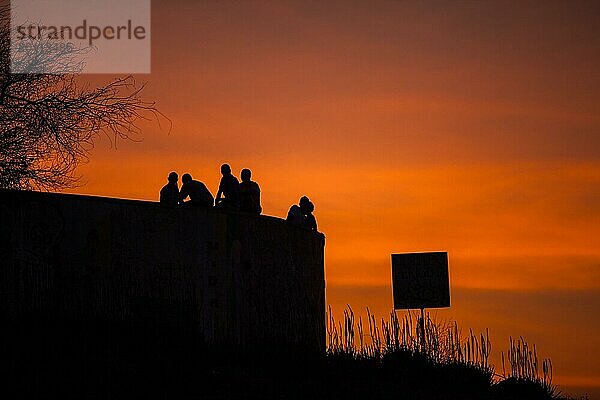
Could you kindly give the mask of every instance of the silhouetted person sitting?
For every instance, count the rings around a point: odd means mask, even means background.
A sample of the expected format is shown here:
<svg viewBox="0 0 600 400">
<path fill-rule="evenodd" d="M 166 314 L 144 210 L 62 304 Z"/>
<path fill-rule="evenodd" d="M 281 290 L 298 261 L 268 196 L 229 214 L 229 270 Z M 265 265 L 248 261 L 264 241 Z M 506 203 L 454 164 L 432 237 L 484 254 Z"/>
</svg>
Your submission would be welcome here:
<svg viewBox="0 0 600 400">
<path fill-rule="evenodd" d="M 287 216 L 286 221 L 290 222 L 296 225 L 302 226 L 311 230 L 317 231 L 317 225 L 315 217 L 312 213 L 314 210 L 314 205 L 307 196 L 301 197 L 298 205 L 292 205 L 289 211 Z"/>
<path fill-rule="evenodd" d="M 167 206 L 175 207 L 179 204 L 180 198 L 179 199 L 180 194 L 178 184 L 178 174 L 175 172 L 171 172 L 168 176 L 168 182 L 160 191 L 160 203 Z"/>
<path fill-rule="evenodd" d="M 284 219 L 288 222 L 290 222 L 295 225 L 302 225 L 302 211 L 299 205 L 295 204 L 290 207 L 287 217 Z M 308 200 L 308 197 L 304 196 L 303 195 L 301 199 L 300 197 L 300 203 L 301 205 L 304 200 L 304 199 Z"/>
<path fill-rule="evenodd" d="M 227 164 L 222 164 L 221 169 L 222 177 L 220 183 L 216 199 L 216 206 L 226 209 L 237 210 L 239 209 L 239 182 L 237 178 L 232 175 L 230 166 Z"/>
<path fill-rule="evenodd" d="M 304 217 L 303 221 L 303 225 L 307 228 L 314 231 L 317 231 L 317 225 L 315 216 L 312 214 L 314 210 L 314 204 L 310 201 L 308 201 L 303 211 Z"/>
<path fill-rule="evenodd" d="M 199 206 L 212 207 L 214 200 L 212 195 L 203 183 L 197 180 L 193 180 L 190 174 L 187 173 L 182 176 L 182 185 L 180 193 L 179 200 L 182 204 L 189 195 L 190 201 L 185 203 L 194 206 Z"/>
<path fill-rule="evenodd" d="M 304 225 L 304 211 L 309 201 L 308 197 L 304 196 L 301 197 L 298 205 L 295 204 L 291 206 L 286 217 L 286 221 L 290 222 L 296 225 Z"/>
<path fill-rule="evenodd" d="M 240 207 L 240 211 L 250 213 L 257 215 L 260 215 L 262 209 L 260 203 L 260 188 L 258 184 L 251 180 L 251 172 L 248 168 L 241 171 L 241 179 L 242 181 L 239 185 Z"/>
</svg>

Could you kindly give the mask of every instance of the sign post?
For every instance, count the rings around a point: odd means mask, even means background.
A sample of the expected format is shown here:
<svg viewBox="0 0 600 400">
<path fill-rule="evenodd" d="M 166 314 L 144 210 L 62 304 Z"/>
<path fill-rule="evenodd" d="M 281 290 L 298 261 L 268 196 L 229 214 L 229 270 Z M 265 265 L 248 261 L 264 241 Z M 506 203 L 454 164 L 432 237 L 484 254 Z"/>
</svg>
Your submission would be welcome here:
<svg viewBox="0 0 600 400">
<path fill-rule="evenodd" d="M 446 252 L 423 252 L 416 253 L 392 254 L 392 275 L 394 306 L 394 310 L 407 309 L 420 309 L 421 317 L 419 322 L 421 344 L 423 351 L 425 348 L 425 308 L 445 308 L 450 307 L 450 294 L 448 264 L 448 256 Z"/>
</svg>

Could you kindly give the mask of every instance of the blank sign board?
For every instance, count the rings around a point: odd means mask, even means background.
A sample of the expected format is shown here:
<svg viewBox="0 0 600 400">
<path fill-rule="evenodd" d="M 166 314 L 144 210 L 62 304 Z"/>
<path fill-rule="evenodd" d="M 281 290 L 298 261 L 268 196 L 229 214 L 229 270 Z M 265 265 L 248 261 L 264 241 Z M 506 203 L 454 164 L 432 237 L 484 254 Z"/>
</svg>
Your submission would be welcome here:
<svg viewBox="0 0 600 400">
<path fill-rule="evenodd" d="M 421 253 L 392 254 L 392 270 L 394 309 L 413 309 L 450 307 L 450 298 L 448 264 L 448 256 L 446 252 L 429 252 Z"/>
</svg>

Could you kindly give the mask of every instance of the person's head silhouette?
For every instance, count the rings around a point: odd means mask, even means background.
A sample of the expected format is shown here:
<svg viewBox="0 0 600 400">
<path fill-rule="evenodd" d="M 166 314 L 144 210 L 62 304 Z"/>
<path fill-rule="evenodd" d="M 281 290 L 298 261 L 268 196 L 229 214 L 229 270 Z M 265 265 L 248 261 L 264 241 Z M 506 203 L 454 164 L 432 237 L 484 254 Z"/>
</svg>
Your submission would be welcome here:
<svg viewBox="0 0 600 400">
<path fill-rule="evenodd" d="M 182 182 L 185 183 L 190 182 L 192 181 L 192 177 L 189 173 L 185 173 L 182 177 Z"/>
<path fill-rule="evenodd" d="M 171 172 L 168 176 L 168 181 L 171 183 L 176 183 L 178 180 L 178 174 L 175 172 Z"/>
<path fill-rule="evenodd" d="M 308 197 L 306 196 L 302 196 L 300 199 L 299 204 L 301 211 L 306 214 L 309 207 L 310 201 Z"/>
<path fill-rule="evenodd" d="M 227 175 L 231 174 L 231 167 L 227 164 L 223 164 L 221 167 L 221 171 L 222 175 Z"/>
<path fill-rule="evenodd" d="M 243 182 L 247 182 L 250 181 L 251 177 L 251 170 L 246 168 L 241 170 L 241 179 Z"/>
</svg>

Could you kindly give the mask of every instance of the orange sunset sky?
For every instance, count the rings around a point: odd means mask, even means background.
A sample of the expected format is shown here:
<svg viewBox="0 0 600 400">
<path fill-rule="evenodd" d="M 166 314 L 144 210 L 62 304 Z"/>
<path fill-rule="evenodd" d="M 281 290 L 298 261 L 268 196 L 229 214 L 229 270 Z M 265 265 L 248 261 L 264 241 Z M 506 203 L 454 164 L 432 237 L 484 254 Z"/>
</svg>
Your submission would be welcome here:
<svg viewBox="0 0 600 400">
<path fill-rule="evenodd" d="M 366 305 L 382 316 L 392 308 L 390 253 L 445 249 L 449 252 L 452 308 L 436 311 L 438 319 L 456 318 L 464 328 L 490 329 L 495 359 L 508 347 L 508 337 L 521 335 L 537 345 L 540 357 L 552 357 L 556 382 L 572 393 L 600 393 L 600 188 L 600 7 L 592 2 L 419 2 L 315 1 L 279 2 L 153 1 L 152 6 L 152 73 L 135 77 L 148 85 L 144 93 L 173 121 L 170 133 L 166 121 L 142 123 L 143 134 L 139 143 L 99 141 L 88 163 L 79 169 L 84 185 L 75 192 L 155 201 L 169 171 L 189 172 L 216 193 L 220 163 L 229 162 L 238 176 L 240 169 L 248 166 L 261 186 L 264 213 L 284 217 L 290 205 L 305 193 L 314 201 L 320 230 L 325 232 L 327 300 L 339 315 L 347 302 L 360 314 Z M 112 76 L 87 76 L 91 82 L 110 80 Z"/>
</svg>

